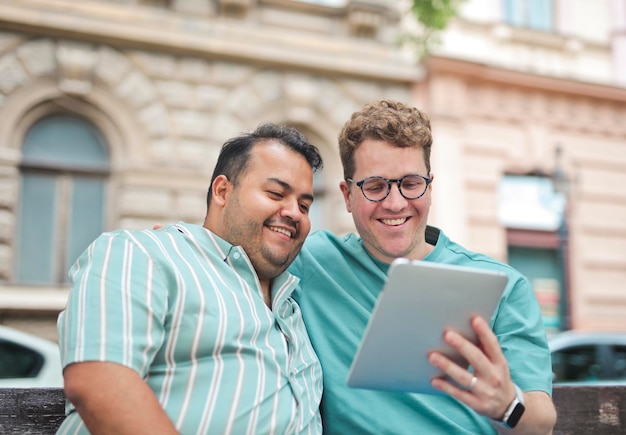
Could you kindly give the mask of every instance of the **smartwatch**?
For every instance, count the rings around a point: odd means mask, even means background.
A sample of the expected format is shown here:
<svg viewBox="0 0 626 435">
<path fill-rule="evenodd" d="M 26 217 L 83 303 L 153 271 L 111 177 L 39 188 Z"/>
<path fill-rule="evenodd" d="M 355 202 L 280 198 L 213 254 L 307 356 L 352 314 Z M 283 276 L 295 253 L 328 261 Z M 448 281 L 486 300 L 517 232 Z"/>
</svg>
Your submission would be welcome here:
<svg viewBox="0 0 626 435">
<path fill-rule="evenodd" d="M 507 428 L 513 428 L 517 425 L 525 410 L 523 392 L 518 386 L 514 384 L 515 390 L 515 397 L 505 412 L 502 420 L 492 419 L 490 420 L 497 425 Z"/>
</svg>

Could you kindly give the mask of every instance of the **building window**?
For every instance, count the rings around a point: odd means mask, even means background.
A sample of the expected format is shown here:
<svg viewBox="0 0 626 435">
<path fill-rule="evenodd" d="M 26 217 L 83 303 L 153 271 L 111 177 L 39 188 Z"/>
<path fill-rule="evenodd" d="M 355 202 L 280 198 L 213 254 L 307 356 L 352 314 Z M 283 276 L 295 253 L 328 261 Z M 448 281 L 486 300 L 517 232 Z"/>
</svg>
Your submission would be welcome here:
<svg viewBox="0 0 626 435">
<path fill-rule="evenodd" d="M 530 280 L 541 308 L 545 327 L 549 335 L 564 329 L 567 312 L 567 296 L 565 286 L 566 265 L 563 263 L 565 244 L 561 237 L 560 228 L 563 221 L 564 205 L 564 196 L 555 192 L 552 180 L 543 176 L 507 175 L 501 181 L 499 188 L 499 221 L 507 229 L 508 263 L 523 274 Z"/>
<path fill-rule="evenodd" d="M 554 30 L 554 8 L 553 1 L 549 0 L 504 0 L 504 13 L 506 23 L 516 27 L 522 27 L 540 31 L 550 32 Z"/>
<path fill-rule="evenodd" d="M 22 149 L 22 161 L 20 167 L 20 198 L 18 216 L 18 229 L 16 249 L 15 281 L 24 284 L 56 285 L 66 283 L 68 269 L 89 243 L 104 230 L 105 186 L 109 171 L 109 158 L 103 137 L 95 126 L 82 117 L 66 114 L 55 114 L 40 119 L 26 133 Z"/>
</svg>

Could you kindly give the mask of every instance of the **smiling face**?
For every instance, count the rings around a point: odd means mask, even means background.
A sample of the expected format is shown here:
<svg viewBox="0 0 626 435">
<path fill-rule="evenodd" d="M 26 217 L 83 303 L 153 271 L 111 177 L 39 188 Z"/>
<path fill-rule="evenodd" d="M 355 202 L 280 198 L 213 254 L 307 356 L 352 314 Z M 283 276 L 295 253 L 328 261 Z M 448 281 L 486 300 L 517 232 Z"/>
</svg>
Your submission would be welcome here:
<svg viewBox="0 0 626 435">
<path fill-rule="evenodd" d="M 397 183 L 393 183 L 388 197 L 379 202 L 372 202 L 366 199 L 357 185 L 343 180 L 340 184 L 348 212 L 352 213 L 356 227 L 368 252 L 380 261 L 391 263 L 395 258 L 404 257 L 415 259 L 424 258 L 433 248 L 425 242 L 425 230 L 431 202 L 432 183 L 423 196 L 414 200 L 407 200 L 399 192 Z M 353 180 L 359 181 L 369 176 L 381 176 L 391 179 L 397 179 L 409 174 L 417 174 L 429 177 L 422 150 L 420 147 L 398 147 L 381 140 L 365 139 L 354 152 L 355 170 Z"/>
<path fill-rule="evenodd" d="M 254 145 L 244 171 L 234 185 L 223 175 L 218 176 L 213 183 L 213 197 L 204 226 L 232 244 L 243 247 L 262 282 L 270 280 L 287 269 L 299 252 L 310 229 L 309 210 L 313 200 L 313 171 L 305 158 L 300 154 L 291 150 L 276 140 L 270 139 Z"/>
</svg>

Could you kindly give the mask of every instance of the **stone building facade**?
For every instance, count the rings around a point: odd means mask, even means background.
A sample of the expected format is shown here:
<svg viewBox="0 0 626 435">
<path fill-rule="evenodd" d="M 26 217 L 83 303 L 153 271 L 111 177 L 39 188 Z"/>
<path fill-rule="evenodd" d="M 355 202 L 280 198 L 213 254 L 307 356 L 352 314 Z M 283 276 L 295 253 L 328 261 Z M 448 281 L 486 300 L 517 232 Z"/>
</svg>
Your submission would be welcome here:
<svg viewBox="0 0 626 435">
<path fill-rule="evenodd" d="M 622 10 L 624 1 L 599 0 L 590 12 L 583 1 L 554 2 L 553 31 L 527 29 L 508 24 L 505 0 L 468 0 L 430 57 L 420 63 L 412 51 L 399 47 L 398 40 L 411 27 L 402 11 L 403 3 L 390 0 L 301 1 L 295 0 L 35 0 L 5 0 L 0 8 L 0 322 L 55 338 L 54 319 L 66 300 L 68 286 L 58 272 L 47 282 L 31 282 L 20 275 L 26 256 L 24 229 L 25 178 L 33 171 L 53 172 L 55 195 L 63 195 L 63 176 L 75 174 L 101 177 L 104 195 L 79 203 L 85 209 L 102 208 L 102 229 L 139 228 L 181 220 L 200 224 L 205 214 L 205 194 L 217 153 L 223 141 L 266 120 L 298 126 L 322 151 L 326 167 L 316 184 L 315 225 L 342 233 L 353 230 L 337 187 L 342 175 L 335 138 L 348 116 L 365 103 L 380 98 L 400 99 L 422 108 L 431 116 L 434 132 L 433 171 L 436 175 L 431 221 L 464 245 L 507 261 L 511 245 L 568 249 L 563 286 L 569 328 L 626 329 L 626 195 L 620 187 L 626 180 L 626 91 L 621 59 L 620 23 L 611 23 L 612 11 Z M 554 151 L 557 142 L 562 148 L 562 168 L 573 181 L 567 208 L 567 247 L 558 239 L 558 230 L 510 227 L 499 218 L 500 186 L 505 175 L 551 174 L 556 166 Z M 96 131 L 105 151 L 101 167 L 51 167 L 29 156 L 36 123 L 56 114 L 82 118 Z M 578 24 L 586 11 L 602 18 L 590 32 Z M 50 245 L 54 258 L 63 257 L 63 239 Z M 42 222 L 68 220 L 58 209 L 53 216 L 39 216 Z M 58 261 L 49 267 L 65 271 L 68 262 Z"/>
<path fill-rule="evenodd" d="M 523 272 L 536 278 L 535 289 L 541 302 L 550 305 L 555 296 L 561 312 L 555 329 L 626 330 L 626 193 L 621 187 L 626 180 L 626 2 L 619 0 L 601 0 L 596 2 L 562 0 L 541 2 L 486 0 L 466 1 L 460 15 L 447 30 L 435 55 L 426 62 L 424 79 L 417 82 L 414 89 L 415 104 L 426 108 L 431 116 L 438 146 L 434 152 L 434 171 L 445 174 L 447 180 L 438 179 L 439 204 L 432 219 L 468 246 L 520 266 L 528 266 Z M 568 181 L 565 206 L 557 226 L 538 226 L 526 215 L 527 224 L 517 218 L 538 204 L 524 203 L 524 197 L 501 198 L 503 179 L 523 176 L 553 181 L 555 170 Z M 549 273 L 542 269 L 550 259 L 542 256 L 551 251 L 557 254 L 556 266 L 563 269 L 551 280 L 542 279 Z M 502 219 L 503 202 L 514 202 L 513 219 Z M 520 251 L 528 257 L 519 263 L 514 258 Z M 540 5 L 543 9 L 532 14 L 532 8 Z"/>
<path fill-rule="evenodd" d="M 59 112 L 82 116 L 101 132 L 108 156 L 102 229 L 151 227 L 155 223 L 183 221 L 202 223 L 206 209 L 205 196 L 219 147 L 227 138 L 267 121 L 296 125 L 320 148 L 326 161 L 324 177 L 317 182 L 316 225 L 346 231 L 352 228 L 337 187 L 341 174 L 335 137 L 350 113 L 370 100 L 386 97 L 406 100 L 412 83 L 421 73 L 417 63 L 399 52 L 395 43 L 399 14 L 385 2 L 357 1 L 338 7 L 288 0 L 254 1 L 84 1 L 20 1 L 5 1 L 0 9 L 0 305 L 2 323 L 54 337 L 53 322 L 67 297 L 67 286 L 57 274 L 47 282 L 31 283 L 19 277 L 21 174 L 25 169 L 22 149 L 29 130 L 42 117 Z M 60 219 L 57 214 L 40 219 Z M 87 199 L 81 206 L 92 207 Z"/>
</svg>

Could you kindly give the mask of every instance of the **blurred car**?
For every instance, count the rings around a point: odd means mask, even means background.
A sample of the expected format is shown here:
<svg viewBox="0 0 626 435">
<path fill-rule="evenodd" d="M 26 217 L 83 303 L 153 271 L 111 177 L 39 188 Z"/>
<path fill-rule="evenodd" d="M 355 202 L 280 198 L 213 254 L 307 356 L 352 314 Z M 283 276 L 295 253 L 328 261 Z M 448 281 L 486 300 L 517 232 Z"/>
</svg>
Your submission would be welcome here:
<svg viewBox="0 0 626 435">
<path fill-rule="evenodd" d="M 549 337 L 549 345 L 552 357 L 553 377 L 553 383 L 561 385 L 565 384 L 576 385 L 614 385 L 619 384 L 626 385 L 626 333 L 568 331 Z"/>
<path fill-rule="evenodd" d="M 48 387 L 63 387 L 62 369 L 58 345 L 51 341 L 7 327 L 0 326 L 0 387 L 15 388 Z"/>
</svg>

